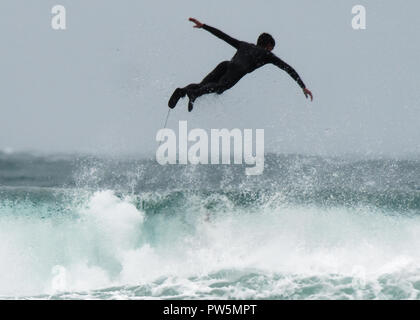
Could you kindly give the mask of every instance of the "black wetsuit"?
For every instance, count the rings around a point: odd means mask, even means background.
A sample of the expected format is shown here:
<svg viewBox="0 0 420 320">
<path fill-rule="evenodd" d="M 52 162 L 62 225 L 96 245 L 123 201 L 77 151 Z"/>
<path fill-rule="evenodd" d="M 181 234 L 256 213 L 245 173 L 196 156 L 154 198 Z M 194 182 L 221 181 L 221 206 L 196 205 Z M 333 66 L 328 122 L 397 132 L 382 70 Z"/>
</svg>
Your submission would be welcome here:
<svg viewBox="0 0 420 320">
<path fill-rule="evenodd" d="M 191 84 L 183 88 L 177 88 L 168 103 L 169 107 L 174 108 L 178 100 L 186 95 L 190 98 L 189 111 L 191 111 L 194 102 L 196 98 L 202 95 L 210 93 L 215 93 L 220 94 L 234 86 L 242 77 L 265 65 L 270 63 L 275 65 L 289 74 L 299 85 L 304 90 L 305 85 L 298 74 L 293 68 L 269 51 L 262 47 L 249 43 L 235 39 L 217 29 L 207 25 L 203 25 L 203 29 L 208 31 L 217 37 L 225 41 L 237 49 L 236 53 L 230 61 L 225 61 L 220 64 L 198 84 Z"/>
</svg>

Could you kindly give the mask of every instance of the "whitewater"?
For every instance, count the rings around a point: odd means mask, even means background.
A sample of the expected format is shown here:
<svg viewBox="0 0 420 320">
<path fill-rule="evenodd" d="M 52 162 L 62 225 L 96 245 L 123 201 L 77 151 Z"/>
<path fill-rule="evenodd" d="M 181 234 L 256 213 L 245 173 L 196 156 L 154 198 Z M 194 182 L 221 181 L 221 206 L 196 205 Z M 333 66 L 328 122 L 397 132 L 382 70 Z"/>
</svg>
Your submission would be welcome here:
<svg viewBox="0 0 420 320">
<path fill-rule="evenodd" d="M 246 177 L 241 166 L 159 166 L 153 159 L 115 158 L 70 155 L 41 155 L 0 153 L 0 298 L 6 299 L 342 299 L 420 299 L 420 160 L 326 158 L 294 155 L 267 155 L 264 176 Z"/>
</svg>

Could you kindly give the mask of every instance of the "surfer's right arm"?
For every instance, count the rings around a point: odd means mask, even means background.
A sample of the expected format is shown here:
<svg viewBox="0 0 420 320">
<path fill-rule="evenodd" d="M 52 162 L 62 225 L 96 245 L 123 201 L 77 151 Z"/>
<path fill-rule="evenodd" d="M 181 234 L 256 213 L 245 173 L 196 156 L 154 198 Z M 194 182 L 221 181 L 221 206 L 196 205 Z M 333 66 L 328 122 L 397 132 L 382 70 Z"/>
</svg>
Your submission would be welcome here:
<svg viewBox="0 0 420 320">
<path fill-rule="evenodd" d="M 189 18 L 189 21 L 195 23 L 195 28 L 202 28 L 207 31 L 211 33 L 217 37 L 223 40 L 229 44 L 237 49 L 239 48 L 241 41 L 238 40 L 233 38 L 221 31 L 215 28 L 202 23 L 196 19 L 194 18 Z"/>
</svg>

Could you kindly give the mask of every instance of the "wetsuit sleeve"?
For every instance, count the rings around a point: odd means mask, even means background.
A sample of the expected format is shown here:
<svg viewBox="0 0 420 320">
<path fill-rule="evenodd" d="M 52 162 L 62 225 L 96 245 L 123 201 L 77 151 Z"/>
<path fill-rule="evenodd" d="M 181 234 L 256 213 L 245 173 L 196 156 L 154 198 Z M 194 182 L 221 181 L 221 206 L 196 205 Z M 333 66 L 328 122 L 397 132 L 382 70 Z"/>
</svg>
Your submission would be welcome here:
<svg viewBox="0 0 420 320">
<path fill-rule="evenodd" d="M 217 37 L 223 40 L 229 44 L 237 49 L 239 48 L 241 41 L 238 40 L 233 38 L 221 31 L 213 27 L 204 24 L 202 28 L 211 33 Z"/>
<path fill-rule="evenodd" d="M 305 89 L 306 87 L 305 85 L 298 74 L 292 67 L 282 60 L 276 56 L 274 55 L 270 55 L 269 62 L 275 65 L 281 69 L 287 72 L 298 84 L 302 89 Z"/>
</svg>

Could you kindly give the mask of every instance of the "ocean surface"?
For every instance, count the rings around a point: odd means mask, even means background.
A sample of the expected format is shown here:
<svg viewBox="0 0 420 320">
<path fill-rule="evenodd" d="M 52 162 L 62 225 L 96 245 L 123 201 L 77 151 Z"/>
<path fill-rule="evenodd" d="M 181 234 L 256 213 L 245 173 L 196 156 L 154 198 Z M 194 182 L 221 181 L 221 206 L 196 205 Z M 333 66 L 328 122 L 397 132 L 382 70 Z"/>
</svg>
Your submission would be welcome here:
<svg viewBox="0 0 420 320">
<path fill-rule="evenodd" d="M 246 176 L 242 165 L 160 166 L 152 159 L 99 157 L 75 155 L 39 155 L 20 153 L 0 153 L 0 298 L 7 299 L 420 299 L 420 159 L 387 159 L 327 158 L 296 155 L 266 155 L 265 173 L 260 176 Z"/>
</svg>

